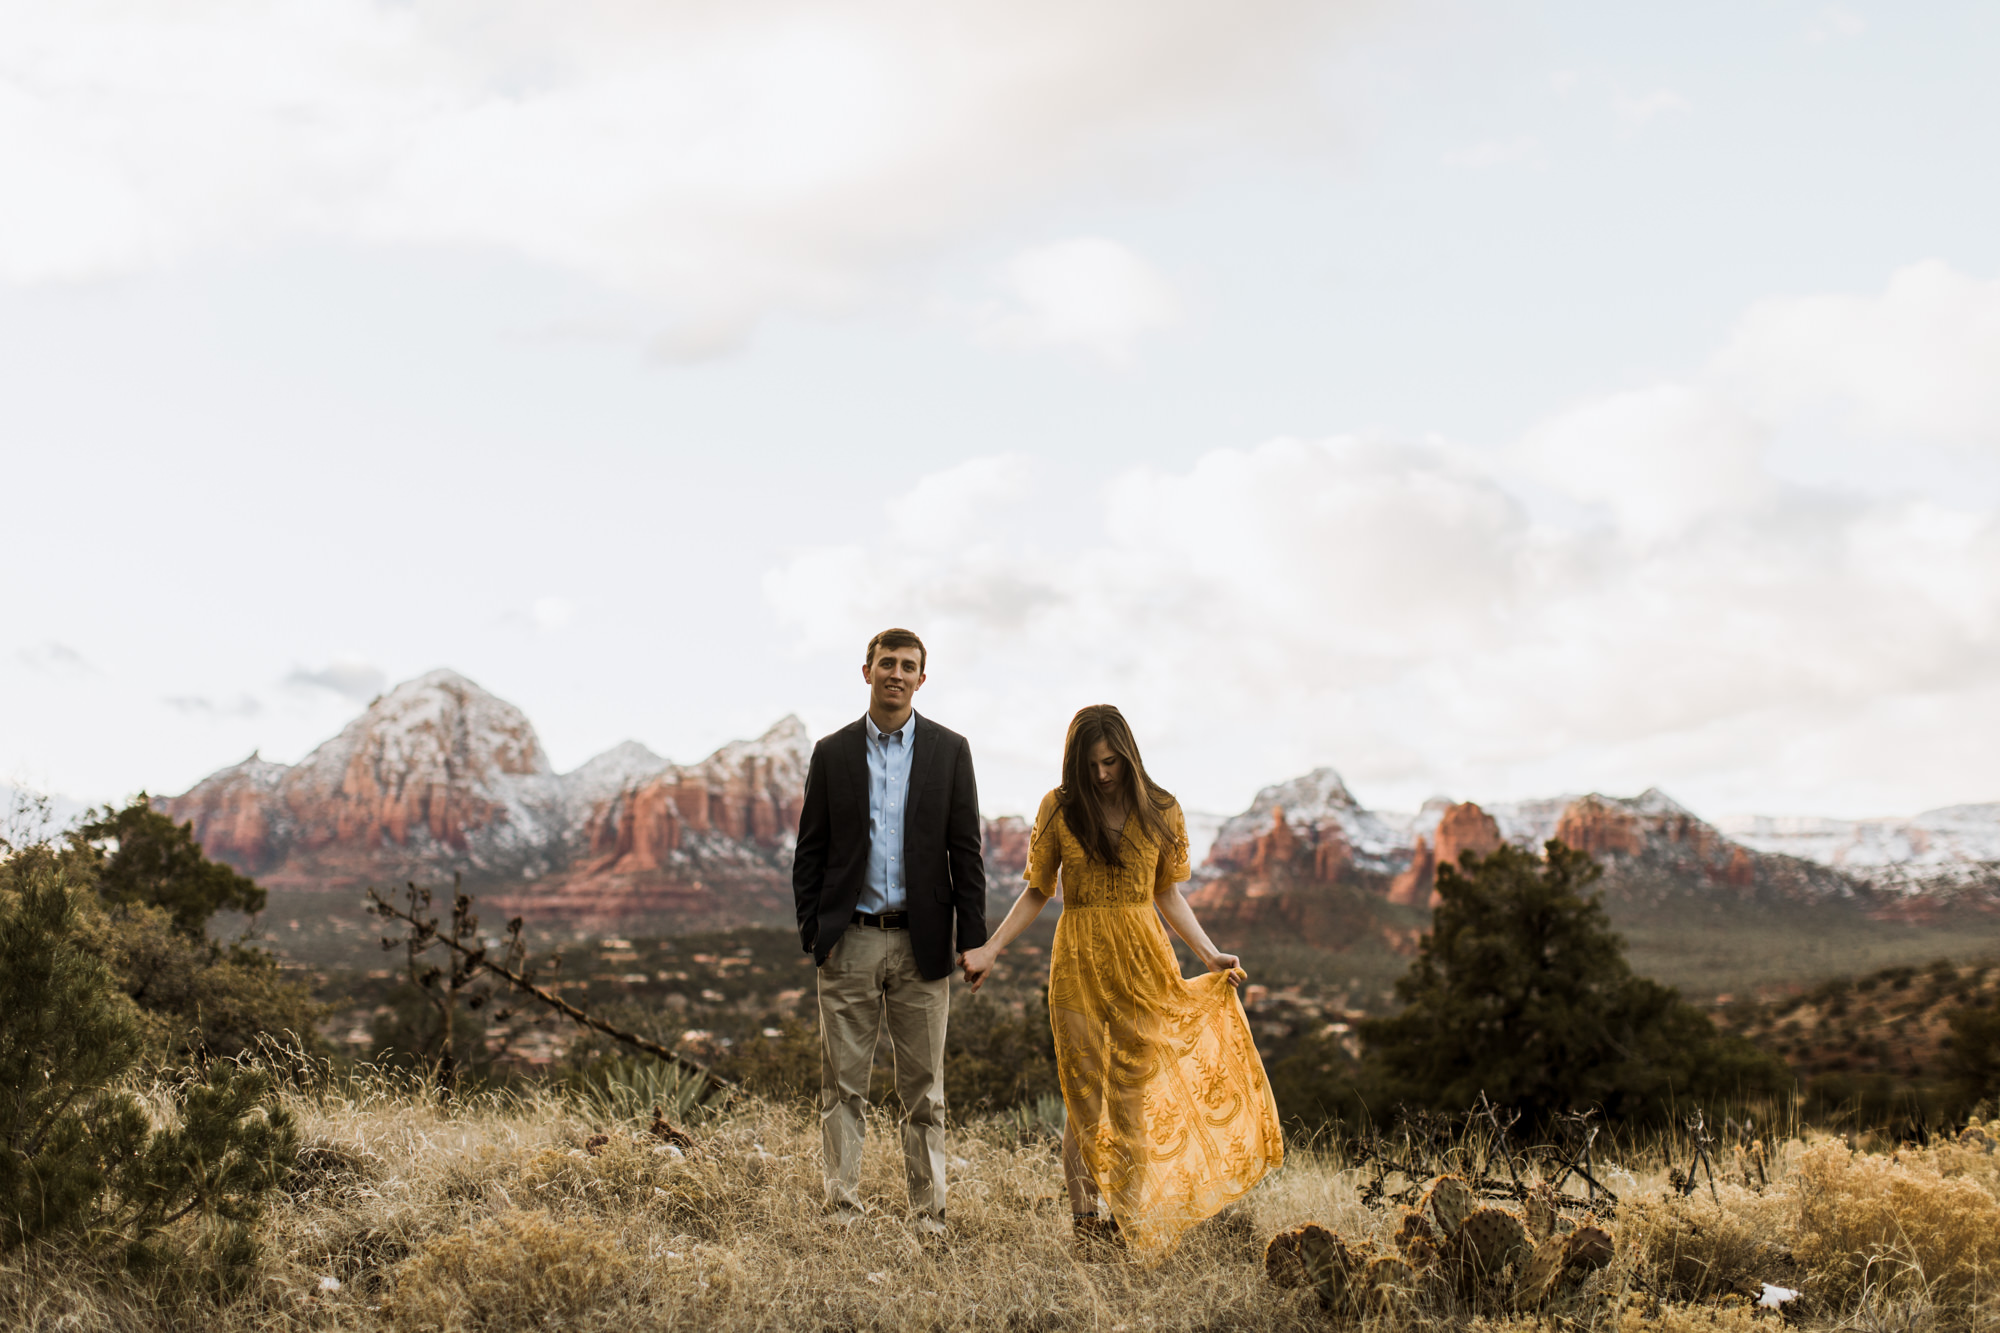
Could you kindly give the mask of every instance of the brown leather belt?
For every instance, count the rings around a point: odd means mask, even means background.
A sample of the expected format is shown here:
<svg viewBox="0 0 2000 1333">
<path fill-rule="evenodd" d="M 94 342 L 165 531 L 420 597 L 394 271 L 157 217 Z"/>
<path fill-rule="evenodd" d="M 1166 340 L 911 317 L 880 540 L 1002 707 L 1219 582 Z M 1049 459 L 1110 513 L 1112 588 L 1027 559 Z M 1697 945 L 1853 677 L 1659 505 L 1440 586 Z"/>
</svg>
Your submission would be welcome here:
<svg viewBox="0 0 2000 1333">
<path fill-rule="evenodd" d="M 877 914 L 858 911 L 853 912 L 852 920 L 854 924 L 883 929 L 907 929 L 907 911 L 900 910 Z"/>
</svg>

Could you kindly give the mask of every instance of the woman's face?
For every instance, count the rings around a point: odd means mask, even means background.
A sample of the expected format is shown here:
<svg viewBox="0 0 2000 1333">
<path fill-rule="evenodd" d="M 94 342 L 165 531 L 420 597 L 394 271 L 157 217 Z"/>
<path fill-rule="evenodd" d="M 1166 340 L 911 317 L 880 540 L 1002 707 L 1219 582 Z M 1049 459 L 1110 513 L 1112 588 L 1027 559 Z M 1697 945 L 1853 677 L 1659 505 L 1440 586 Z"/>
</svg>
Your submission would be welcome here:
<svg viewBox="0 0 2000 1333">
<path fill-rule="evenodd" d="M 1123 789 L 1123 761 L 1111 748 L 1107 741 L 1100 739 L 1088 750 L 1087 759 L 1091 775 L 1101 796 L 1115 799 Z"/>
</svg>

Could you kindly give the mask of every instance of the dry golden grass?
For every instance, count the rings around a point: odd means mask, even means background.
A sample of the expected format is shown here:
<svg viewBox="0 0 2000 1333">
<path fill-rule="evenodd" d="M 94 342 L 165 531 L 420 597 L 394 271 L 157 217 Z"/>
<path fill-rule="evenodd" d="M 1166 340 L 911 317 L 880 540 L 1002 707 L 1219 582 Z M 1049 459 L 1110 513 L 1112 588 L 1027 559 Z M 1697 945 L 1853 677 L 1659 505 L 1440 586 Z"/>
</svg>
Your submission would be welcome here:
<svg viewBox="0 0 2000 1333">
<path fill-rule="evenodd" d="M 0 1258 L 0 1328 L 31 1330 L 217 1329 L 485 1333 L 517 1329 L 1106 1330 L 1328 1329 L 1311 1293 L 1276 1289 L 1263 1278 L 1262 1243 L 1273 1233 L 1309 1220 L 1387 1249 L 1402 1210 L 1363 1207 L 1360 1173 L 1300 1151 L 1238 1210 L 1199 1229 L 1158 1269 L 1074 1261 L 1055 1145 L 991 1124 L 954 1132 L 949 1242 L 921 1244 L 902 1218 L 901 1160 L 888 1121 L 872 1123 L 862 1187 L 878 1212 L 850 1231 L 832 1230 L 820 1215 L 816 1122 L 800 1109 L 752 1103 L 695 1127 L 696 1147 L 681 1158 L 645 1136 L 642 1126 L 551 1096 L 479 1099 L 448 1109 L 410 1091 L 365 1081 L 344 1093 L 293 1097 L 307 1148 L 295 1181 L 259 1224 L 264 1253 L 247 1292 L 218 1306 L 194 1284 L 124 1274 L 110 1262 L 42 1248 Z M 1986 1291 L 2000 1236 L 1993 1157 L 1953 1147 L 1896 1156 L 1859 1154 L 1831 1141 L 1774 1152 L 1768 1188 L 1735 1184 L 1668 1201 L 1658 1168 L 1609 1168 L 1627 1202 L 1614 1223 L 1618 1259 L 1540 1316 L 1515 1317 L 1442 1295 L 1367 1319 L 1372 1329 L 1736 1333 L 1777 1322 L 1746 1303 L 1769 1280 L 1807 1289 L 1806 1327 L 1977 1328 L 1999 1313 Z"/>
<path fill-rule="evenodd" d="M 1918 1297 L 1951 1308 L 1991 1305 L 2000 1293 L 2000 1203 L 1978 1177 L 1960 1170 L 1965 1153 L 1952 1147 L 1936 1154 L 1909 1150 L 1889 1156 L 1855 1153 L 1839 1142 L 1823 1142 L 1803 1152 L 1796 1163 L 1795 1188 L 1799 1202 L 1797 1254 L 1833 1302 L 1854 1301 L 1872 1290 L 1892 1298 Z"/>
</svg>

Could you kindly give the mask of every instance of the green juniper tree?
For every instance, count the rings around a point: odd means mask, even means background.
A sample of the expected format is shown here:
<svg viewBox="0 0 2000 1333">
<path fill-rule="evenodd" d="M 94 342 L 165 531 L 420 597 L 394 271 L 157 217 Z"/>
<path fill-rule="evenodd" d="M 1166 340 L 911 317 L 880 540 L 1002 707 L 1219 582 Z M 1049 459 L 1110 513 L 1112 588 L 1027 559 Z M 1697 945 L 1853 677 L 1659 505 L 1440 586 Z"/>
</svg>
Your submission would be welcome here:
<svg viewBox="0 0 2000 1333">
<path fill-rule="evenodd" d="M 264 1072 L 221 1062 L 183 1071 L 165 1085 L 155 1121 L 123 1085 L 145 1047 L 145 1020 L 89 937 L 90 880 L 77 874 L 78 858 L 41 845 L 17 851 L 0 864 L 0 1251 L 40 1236 L 70 1233 L 92 1246 L 115 1245 L 133 1264 L 149 1264 L 168 1250 L 168 1230 L 192 1218 L 210 1269 L 239 1272 L 254 1250 L 247 1229 L 264 1197 L 290 1167 L 297 1135 L 286 1111 L 271 1104 L 272 1082 Z"/>
<path fill-rule="evenodd" d="M 91 885 L 103 910 L 86 914 L 84 928 L 123 990 L 145 1012 L 149 1054 L 167 1060 L 236 1056 L 272 1040 L 313 1049 L 321 1045 L 314 1023 L 319 1011 L 304 983 L 285 977 L 272 954 L 243 941 L 212 941 L 207 930 L 216 911 L 259 912 L 267 901 L 264 889 L 231 868 L 206 858 L 188 825 L 152 809 L 143 793 L 124 808 L 96 811 L 59 853 L 73 878 Z"/>
<path fill-rule="evenodd" d="M 1979 1102 L 2000 1099 L 2000 1007 L 1968 1005 L 1955 1010 L 1948 1019 L 1951 1034 L 1944 1059 L 1945 1072 L 1959 1101 L 1968 1106 Z"/>
<path fill-rule="evenodd" d="M 149 906 L 164 909 L 177 929 L 190 936 L 202 938 L 211 917 L 222 909 L 254 914 L 263 910 L 267 894 L 255 882 L 226 865 L 206 859 L 189 823 L 178 824 L 153 808 L 143 793 L 119 810 L 104 809 L 77 831 L 81 841 L 95 848 L 107 847 L 97 874 L 98 893 L 108 904 Z"/>
<path fill-rule="evenodd" d="M 1459 867 L 1439 866 L 1433 927 L 1396 990 L 1405 1007 L 1397 1014 L 1362 1024 L 1369 1071 L 1382 1103 L 1461 1111 L 1482 1095 L 1539 1123 L 1565 1111 L 1599 1106 L 1611 1118 L 1664 1116 L 1678 1103 L 1771 1096 L 1790 1088 L 1785 1068 L 1741 1039 L 1724 1034 L 1671 989 L 1632 973 L 1597 895 L 1585 893 L 1602 871 L 1587 854 L 1551 840 L 1544 859 L 1505 845 L 1483 859 L 1467 852 Z"/>
</svg>

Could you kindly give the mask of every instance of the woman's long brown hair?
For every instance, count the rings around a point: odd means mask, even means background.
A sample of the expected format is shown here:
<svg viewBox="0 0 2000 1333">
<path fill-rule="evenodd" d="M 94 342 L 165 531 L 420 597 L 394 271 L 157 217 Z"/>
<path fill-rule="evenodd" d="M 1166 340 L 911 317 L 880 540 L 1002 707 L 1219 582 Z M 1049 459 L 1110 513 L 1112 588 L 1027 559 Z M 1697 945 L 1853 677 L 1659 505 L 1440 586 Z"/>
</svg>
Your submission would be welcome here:
<svg viewBox="0 0 2000 1333">
<path fill-rule="evenodd" d="M 1120 835 L 1109 828 L 1103 802 L 1090 768 L 1089 756 L 1098 741 L 1104 741 L 1121 761 L 1127 822 L 1135 819 L 1163 847 L 1172 836 L 1163 813 L 1174 806 L 1174 797 L 1151 780 L 1144 767 L 1131 729 L 1116 706 L 1102 704 L 1083 707 L 1072 719 L 1065 743 L 1058 803 L 1071 832 L 1089 855 L 1107 864 L 1122 866 Z"/>
</svg>

